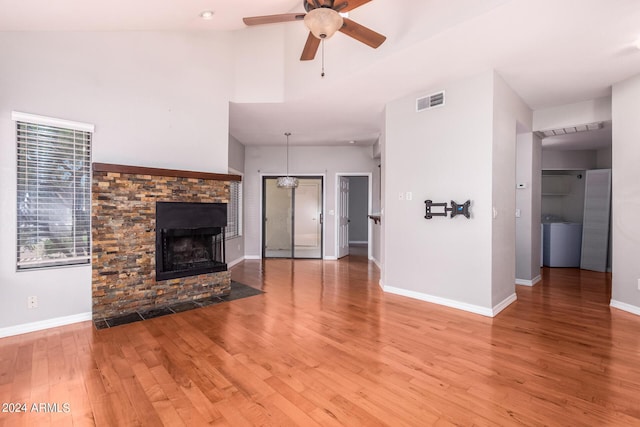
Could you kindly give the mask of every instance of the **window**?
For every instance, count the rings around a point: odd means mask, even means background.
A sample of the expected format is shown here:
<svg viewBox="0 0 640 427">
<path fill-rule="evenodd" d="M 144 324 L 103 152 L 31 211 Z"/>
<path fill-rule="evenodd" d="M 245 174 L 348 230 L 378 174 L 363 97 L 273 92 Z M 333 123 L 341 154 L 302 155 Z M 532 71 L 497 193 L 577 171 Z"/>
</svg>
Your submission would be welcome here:
<svg viewBox="0 0 640 427">
<path fill-rule="evenodd" d="M 16 123 L 17 149 L 17 269 L 22 270 L 63 265 L 86 264 L 90 262 L 91 148 L 92 125 L 14 112 L 11 117 Z"/>
<path fill-rule="evenodd" d="M 242 181 L 230 181 L 230 188 L 229 203 L 227 209 L 227 226 L 225 230 L 225 235 L 227 240 L 233 238 L 240 237 L 242 234 Z"/>
</svg>

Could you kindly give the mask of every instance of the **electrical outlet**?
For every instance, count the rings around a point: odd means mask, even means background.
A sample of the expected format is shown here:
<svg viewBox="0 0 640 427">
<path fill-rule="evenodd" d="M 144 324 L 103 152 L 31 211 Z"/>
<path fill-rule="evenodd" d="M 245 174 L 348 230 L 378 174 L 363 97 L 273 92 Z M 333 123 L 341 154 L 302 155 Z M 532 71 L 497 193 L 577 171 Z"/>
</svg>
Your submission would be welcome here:
<svg viewBox="0 0 640 427">
<path fill-rule="evenodd" d="M 31 309 L 38 308 L 38 301 L 37 296 L 29 296 L 28 298 L 27 305 L 28 309 Z"/>
</svg>

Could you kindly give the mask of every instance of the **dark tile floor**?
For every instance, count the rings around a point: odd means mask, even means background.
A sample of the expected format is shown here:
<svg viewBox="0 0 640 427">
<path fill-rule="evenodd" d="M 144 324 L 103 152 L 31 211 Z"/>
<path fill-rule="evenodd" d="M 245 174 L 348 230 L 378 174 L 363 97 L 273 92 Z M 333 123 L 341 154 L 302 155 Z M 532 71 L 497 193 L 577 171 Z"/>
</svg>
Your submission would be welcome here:
<svg viewBox="0 0 640 427">
<path fill-rule="evenodd" d="M 143 312 L 138 312 L 115 317 L 94 320 L 95 329 L 103 329 L 162 316 L 170 314 L 177 313 L 193 309 L 252 296 L 262 294 L 264 291 L 233 281 L 231 283 L 231 291 L 228 296 L 216 297 L 211 297 L 199 300 L 179 303 L 165 307 L 158 308 Z"/>
</svg>

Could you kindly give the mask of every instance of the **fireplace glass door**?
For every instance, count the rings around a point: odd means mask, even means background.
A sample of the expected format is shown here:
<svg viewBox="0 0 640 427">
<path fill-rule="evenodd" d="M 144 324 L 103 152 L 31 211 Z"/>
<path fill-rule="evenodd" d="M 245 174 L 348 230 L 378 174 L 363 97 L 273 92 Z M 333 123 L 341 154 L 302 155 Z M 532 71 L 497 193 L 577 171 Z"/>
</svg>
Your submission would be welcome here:
<svg viewBox="0 0 640 427">
<path fill-rule="evenodd" d="M 285 189 L 277 187 L 276 177 L 265 177 L 263 183 L 263 258 L 322 258 L 322 201 L 323 181 L 322 177 L 299 177 L 299 187 L 292 189 Z"/>
</svg>

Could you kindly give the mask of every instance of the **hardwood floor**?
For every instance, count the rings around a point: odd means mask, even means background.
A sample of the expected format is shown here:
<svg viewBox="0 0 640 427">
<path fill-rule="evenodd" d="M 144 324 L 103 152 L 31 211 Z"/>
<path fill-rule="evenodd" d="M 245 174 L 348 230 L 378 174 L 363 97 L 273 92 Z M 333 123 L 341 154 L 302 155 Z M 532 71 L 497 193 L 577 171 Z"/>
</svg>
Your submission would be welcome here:
<svg viewBox="0 0 640 427">
<path fill-rule="evenodd" d="M 27 403 L 27 413 L 0 413 L 0 425 L 155 426 L 246 425 L 353 426 L 504 425 L 613 426 L 640 425 L 640 317 L 609 308 L 610 275 L 570 269 L 544 269 L 543 282 L 532 288 L 517 286 L 518 301 L 492 319 L 389 294 L 378 289 L 378 269 L 363 257 L 351 256 L 337 262 L 276 260 L 243 262 L 231 271 L 235 280 L 265 290 L 263 295 L 98 331 L 88 322 L 0 340 L 0 394 L 2 403 Z M 31 412 L 33 403 L 59 404 L 44 412 Z"/>
</svg>

